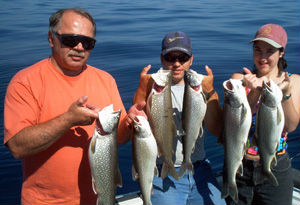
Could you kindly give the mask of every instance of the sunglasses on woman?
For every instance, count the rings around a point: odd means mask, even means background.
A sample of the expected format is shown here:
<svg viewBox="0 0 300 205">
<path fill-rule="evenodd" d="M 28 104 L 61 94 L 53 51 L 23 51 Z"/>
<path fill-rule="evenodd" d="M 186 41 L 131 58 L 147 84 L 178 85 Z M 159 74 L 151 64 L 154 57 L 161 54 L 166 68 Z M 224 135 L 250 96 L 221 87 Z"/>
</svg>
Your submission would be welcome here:
<svg viewBox="0 0 300 205">
<path fill-rule="evenodd" d="M 53 33 L 58 37 L 58 38 L 61 44 L 65 45 L 65 46 L 73 48 L 74 47 L 80 43 L 82 43 L 83 48 L 87 50 L 90 50 L 94 48 L 96 41 L 95 39 L 83 35 L 73 34 L 60 34 L 56 32 Z"/>
<path fill-rule="evenodd" d="M 184 53 L 183 53 L 179 55 L 169 54 L 167 54 L 163 56 L 164 60 L 165 60 L 171 63 L 175 63 L 177 60 L 182 64 L 186 62 L 190 59 L 190 56 Z"/>
</svg>

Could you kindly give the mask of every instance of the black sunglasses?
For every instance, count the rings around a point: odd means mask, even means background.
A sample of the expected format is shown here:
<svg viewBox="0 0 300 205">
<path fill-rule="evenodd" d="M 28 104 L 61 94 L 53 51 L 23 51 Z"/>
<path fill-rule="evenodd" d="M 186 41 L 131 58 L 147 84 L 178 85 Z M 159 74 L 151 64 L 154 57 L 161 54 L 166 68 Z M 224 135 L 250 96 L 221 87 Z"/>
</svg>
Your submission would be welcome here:
<svg viewBox="0 0 300 205">
<path fill-rule="evenodd" d="M 79 42 L 82 43 L 84 49 L 89 50 L 93 49 L 95 45 L 96 41 L 95 39 L 83 35 L 73 34 L 60 34 L 56 32 L 53 33 L 58 37 L 58 38 L 61 43 L 62 44 L 68 47 L 74 48 Z"/>
<path fill-rule="evenodd" d="M 187 62 L 190 58 L 191 56 L 188 55 L 184 53 L 183 54 L 177 55 L 167 54 L 163 56 L 164 60 L 169 61 L 167 62 L 175 63 L 177 59 L 181 64 Z"/>
</svg>

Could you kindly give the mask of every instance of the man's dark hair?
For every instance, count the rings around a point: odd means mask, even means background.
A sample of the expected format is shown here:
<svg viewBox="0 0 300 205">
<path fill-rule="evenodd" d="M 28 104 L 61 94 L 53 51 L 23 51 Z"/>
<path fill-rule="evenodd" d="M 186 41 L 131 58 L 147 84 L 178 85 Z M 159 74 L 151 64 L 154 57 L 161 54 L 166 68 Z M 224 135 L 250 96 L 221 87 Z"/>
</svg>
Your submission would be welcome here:
<svg viewBox="0 0 300 205">
<path fill-rule="evenodd" d="M 76 8 L 71 8 L 63 9 L 59 10 L 51 15 L 49 19 L 49 31 L 52 32 L 57 32 L 58 26 L 61 19 L 63 15 L 66 11 L 72 11 L 76 13 L 85 17 L 90 20 L 93 26 L 93 31 L 94 37 L 96 34 L 96 24 L 93 18 L 90 13 L 85 10 L 81 8 L 75 7 Z"/>
</svg>

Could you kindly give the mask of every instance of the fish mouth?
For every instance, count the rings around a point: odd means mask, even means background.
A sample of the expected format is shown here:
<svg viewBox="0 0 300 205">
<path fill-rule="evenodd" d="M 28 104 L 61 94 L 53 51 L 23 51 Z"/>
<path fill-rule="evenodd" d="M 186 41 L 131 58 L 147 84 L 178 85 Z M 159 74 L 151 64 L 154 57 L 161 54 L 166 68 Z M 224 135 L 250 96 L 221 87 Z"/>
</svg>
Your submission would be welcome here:
<svg viewBox="0 0 300 205">
<path fill-rule="evenodd" d="M 133 123 L 135 130 L 138 130 L 141 125 L 139 118 L 137 116 L 133 119 Z"/>
<path fill-rule="evenodd" d="M 229 80 L 225 80 L 227 81 L 223 82 L 223 87 L 225 91 L 230 93 L 234 93 L 233 88 L 232 82 Z"/>
<path fill-rule="evenodd" d="M 167 70 L 161 69 L 156 73 L 151 74 L 151 78 L 154 80 L 155 84 L 156 84 L 160 86 L 166 86 L 168 84 L 170 77 L 171 75 L 172 77 L 172 72 L 171 70 Z"/>
<path fill-rule="evenodd" d="M 192 88 L 197 91 L 201 88 L 201 84 L 203 80 L 204 76 L 201 74 L 199 74 L 195 71 L 191 69 L 187 70 L 186 70 L 184 74 L 184 81 L 189 83 Z"/>
<path fill-rule="evenodd" d="M 115 121 L 116 123 L 119 119 L 121 112 L 121 110 L 113 111 L 113 104 L 110 105 L 104 108 L 98 113 L 99 115 L 99 116 L 96 122 L 96 127 L 98 131 L 99 134 L 108 134 L 112 132 L 115 128 Z M 98 124 L 97 122 L 98 120 Z"/>
<path fill-rule="evenodd" d="M 154 89 L 157 93 L 161 93 L 164 89 L 166 86 L 161 86 L 155 83 L 154 83 L 153 87 Z"/>
<path fill-rule="evenodd" d="M 271 89 L 272 84 L 271 86 L 272 82 L 270 81 L 268 82 L 264 80 L 263 83 L 263 88 L 265 88 L 268 92 L 272 92 L 272 87 Z"/>
<path fill-rule="evenodd" d="M 110 133 L 105 132 L 102 125 L 101 124 L 99 120 L 100 119 L 96 119 L 96 122 L 95 127 L 97 131 L 100 135 L 106 135 Z"/>
<path fill-rule="evenodd" d="M 243 84 L 243 80 L 241 79 L 230 79 L 223 82 L 223 88 L 225 92 L 226 90 L 226 92 L 231 94 L 237 92 L 234 90 L 237 90 L 239 86 L 242 86 Z"/>
</svg>

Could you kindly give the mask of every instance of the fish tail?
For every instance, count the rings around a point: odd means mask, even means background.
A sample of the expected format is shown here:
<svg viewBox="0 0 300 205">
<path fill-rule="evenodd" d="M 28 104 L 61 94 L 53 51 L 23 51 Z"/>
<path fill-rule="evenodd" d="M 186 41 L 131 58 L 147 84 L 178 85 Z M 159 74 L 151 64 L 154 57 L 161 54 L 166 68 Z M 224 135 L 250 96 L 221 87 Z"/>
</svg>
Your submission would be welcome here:
<svg viewBox="0 0 300 205">
<path fill-rule="evenodd" d="M 169 173 L 174 179 L 178 180 L 179 178 L 179 177 L 175 168 L 173 164 L 171 166 L 169 165 L 165 162 L 164 162 L 162 167 L 161 176 L 162 179 L 166 178 L 168 175 Z"/>
<path fill-rule="evenodd" d="M 272 172 L 268 172 L 266 175 L 266 176 L 270 183 L 271 184 L 274 186 L 278 186 L 279 185 L 277 180 L 273 173 Z"/>
<path fill-rule="evenodd" d="M 235 203 L 238 203 L 238 192 L 237 185 L 235 184 L 229 185 L 228 183 L 224 183 L 222 190 L 221 196 L 222 198 L 226 198 L 226 197 L 230 196 Z"/>
<path fill-rule="evenodd" d="M 185 174 L 186 170 L 189 170 L 190 173 L 194 174 L 193 165 L 191 162 L 187 162 L 183 164 L 182 164 L 180 168 L 179 172 L 178 176 L 179 174 L 179 177 L 181 177 Z"/>
<path fill-rule="evenodd" d="M 263 172 L 257 176 L 255 180 L 254 179 L 254 183 L 255 185 L 265 183 L 263 182 L 267 179 L 271 185 L 272 184 L 274 186 L 278 186 L 278 182 L 276 178 L 271 171 L 266 171 L 268 172 Z"/>
<path fill-rule="evenodd" d="M 228 195 L 229 190 L 228 192 L 229 186 L 228 188 L 228 183 L 223 182 L 222 193 L 221 194 L 221 198 L 223 198 L 223 199 L 227 197 L 229 194 Z"/>
<path fill-rule="evenodd" d="M 150 201 L 143 201 L 143 205 L 152 205 L 152 202 Z"/>
</svg>

